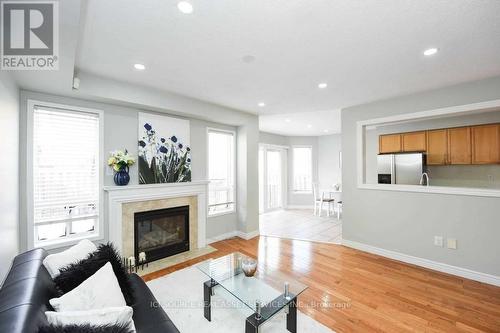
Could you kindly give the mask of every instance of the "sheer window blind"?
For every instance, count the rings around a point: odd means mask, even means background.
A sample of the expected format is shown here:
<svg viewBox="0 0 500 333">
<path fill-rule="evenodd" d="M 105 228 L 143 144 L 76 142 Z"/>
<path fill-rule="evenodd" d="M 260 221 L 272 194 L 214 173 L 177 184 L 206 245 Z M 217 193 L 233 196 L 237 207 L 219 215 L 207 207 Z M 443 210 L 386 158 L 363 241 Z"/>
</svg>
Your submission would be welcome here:
<svg viewBox="0 0 500 333">
<path fill-rule="evenodd" d="M 35 243 L 52 241 L 67 237 L 89 235 L 96 233 L 99 216 L 99 118 L 98 114 L 81 112 L 36 106 L 34 109 L 33 122 L 33 215 Z"/>
<path fill-rule="evenodd" d="M 235 211 L 235 183 L 234 178 L 235 172 L 234 137 L 233 133 L 214 130 L 209 130 L 208 135 L 208 154 L 209 159 L 208 163 L 209 185 L 209 215 L 231 212 Z"/>
</svg>

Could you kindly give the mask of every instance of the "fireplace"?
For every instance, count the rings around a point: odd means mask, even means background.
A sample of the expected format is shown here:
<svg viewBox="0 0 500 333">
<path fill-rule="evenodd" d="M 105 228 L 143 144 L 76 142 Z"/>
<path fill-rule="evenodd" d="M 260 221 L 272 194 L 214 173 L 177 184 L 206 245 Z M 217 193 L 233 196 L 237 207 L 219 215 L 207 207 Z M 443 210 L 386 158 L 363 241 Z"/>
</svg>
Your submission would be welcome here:
<svg viewBox="0 0 500 333">
<path fill-rule="evenodd" d="M 182 252 L 189 251 L 190 247 L 189 242 L 189 206 L 178 207 L 139 212 L 134 213 L 134 255 L 137 261 L 140 257 L 140 253 L 144 252 L 146 256 L 144 263 L 153 261 L 174 255 Z"/>
</svg>

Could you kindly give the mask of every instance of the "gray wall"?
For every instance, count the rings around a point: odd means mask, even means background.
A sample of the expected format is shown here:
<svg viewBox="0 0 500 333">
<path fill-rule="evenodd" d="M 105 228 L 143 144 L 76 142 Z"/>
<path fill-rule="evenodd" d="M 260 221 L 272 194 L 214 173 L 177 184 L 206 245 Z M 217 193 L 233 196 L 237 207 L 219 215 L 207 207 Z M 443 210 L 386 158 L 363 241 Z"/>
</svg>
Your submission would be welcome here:
<svg viewBox="0 0 500 333">
<path fill-rule="evenodd" d="M 1 132 L 0 149 L 3 157 L 0 166 L 0 182 L 2 189 L 0 192 L 0 224 L 1 226 L 0 239 L 1 248 L 0 253 L 0 284 L 2 283 L 6 274 L 10 267 L 12 258 L 19 252 L 19 235 L 18 231 L 19 219 L 19 108 L 19 91 L 16 85 L 6 72 L 2 72 L 0 76 L 0 134 Z"/>
<path fill-rule="evenodd" d="M 500 246 L 498 239 L 500 232 L 500 198 L 439 194 L 358 189 L 356 170 L 356 121 L 465 104 L 500 99 L 500 77 L 489 79 L 403 97 L 342 109 L 343 190 L 344 207 L 343 212 L 343 238 L 381 248 L 481 272 L 500 276 L 500 268 L 498 257 Z M 433 235 L 457 238 L 459 249 L 455 250 L 433 246 Z"/>
<path fill-rule="evenodd" d="M 26 160 L 26 117 L 26 102 L 30 99 L 98 109 L 104 111 L 104 153 L 106 158 L 110 150 L 121 149 L 128 149 L 133 155 L 137 154 L 138 112 L 156 112 L 112 104 L 89 101 L 79 99 L 22 91 L 21 96 L 21 139 L 21 162 Z M 246 171 L 237 170 L 237 187 L 243 189 L 238 191 L 238 212 L 215 217 L 209 217 L 207 221 L 207 238 L 213 238 L 222 234 L 239 230 L 246 232 L 258 231 L 258 187 L 253 185 L 257 183 L 257 162 L 258 129 L 249 129 L 248 141 L 245 134 L 245 143 L 242 147 L 246 150 L 246 159 L 241 167 L 247 168 L 246 163 L 250 165 Z M 254 121 L 247 121 L 249 125 L 237 127 L 190 118 L 185 118 L 190 120 L 192 159 L 192 180 L 207 180 L 207 143 L 206 139 L 207 127 L 231 130 L 239 132 L 242 127 L 257 126 L 258 121 L 256 116 Z M 103 164 L 104 185 L 113 185 L 113 174 L 107 166 Z M 138 184 L 138 176 L 137 163 L 130 168 L 131 179 L 130 184 Z M 255 193 L 255 197 L 251 196 L 240 197 L 248 191 Z M 26 207 L 26 196 L 21 195 L 22 206 Z M 238 214 L 244 209 L 243 220 L 238 221 Z M 21 233 L 25 235 L 25 224 L 21 224 Z M 24 177 L 22 177 L 22 189 L 26 186 Z M 25 240 L 21 238 L 22 242 L 22 248 L 26 247 Z M 23 175 L 27 174 L 24 166 L 21 171 Z M 24 212 L 21 219 L 25 222 L 26 216 Z M 237 151 L 238 159 L 241 152 Z M 252 166 L 255 160 L 255 167 Z"/>
<path fill-rule="evenodd" d="M 341 184 L 342 179 L 340 162 L 341 142 L 341 134 L 333 134 L 335 135 L 321 136 L 318 139 L 318 182 L 321 187 L 326 188 L 330 187 L 335 184 Z"/>
<path fill-rule="evenodd" d="M 449 116 L 441 118 L 429 120 L 413 121 L 405 123 L 392 125 L 378 126 L 374 129 L 368 129 L 365 134 L 366 146 L 366 179 L 367 183 L 377 183 L 377 157 L 379 150 L 379 135 L 385 134 L 406 132 L 422 130 L 445 128 L 494 123 L 500 123 L 500 111 L 491 111 L 467 115 Z M 455 166 L 428 166 L 428 172 L 431 178 L 431 185 L 440 186 L 466 187 L 483 188 L 500 188 L 500 165 L 459 165 Z"/>
</svg>

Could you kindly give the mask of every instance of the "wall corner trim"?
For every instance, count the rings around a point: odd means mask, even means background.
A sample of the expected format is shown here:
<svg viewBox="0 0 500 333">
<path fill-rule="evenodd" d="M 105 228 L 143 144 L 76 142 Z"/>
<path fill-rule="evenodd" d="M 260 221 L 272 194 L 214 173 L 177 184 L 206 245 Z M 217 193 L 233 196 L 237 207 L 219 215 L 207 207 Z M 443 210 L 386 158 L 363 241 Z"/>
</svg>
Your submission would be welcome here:
<svg viewBox="0 0 500 333">
<path fill-rule="evenodd" d="M 343 239 L 341 244 L 347 247 L 374 254 L 399 261 L 415 265 L 437 271 L 480 282 L 497 286 L 500 286 L 500 276 L 493 275 L 451 265 L 442 263 L 397 252 L 376 247 L 370 245 L 349 240 Z"/>
</svg>

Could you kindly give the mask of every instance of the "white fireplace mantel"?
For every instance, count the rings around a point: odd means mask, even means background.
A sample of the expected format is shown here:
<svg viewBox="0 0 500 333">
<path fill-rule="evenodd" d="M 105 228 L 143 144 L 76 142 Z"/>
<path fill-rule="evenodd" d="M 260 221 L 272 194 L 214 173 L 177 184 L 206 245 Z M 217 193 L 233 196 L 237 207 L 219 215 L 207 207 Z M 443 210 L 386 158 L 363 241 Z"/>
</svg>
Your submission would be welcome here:
<svg viewBox="0 0 500 333">
<path fill-rule="evenodd" d="M 208 181 L 192 181 L 192 182 L 157 184 L 131 185 L 125 186 L 105 186 L 106 197 L 109 241 L 111 241 L 120 252 L 122 249 L 122 204 L 126 203 L 189 196 L 197 196 L 198 208 L 197 217 L 198 215 L 198 248 L 204 248 L 206 244 L 207 199 Z"/>
</svg>

